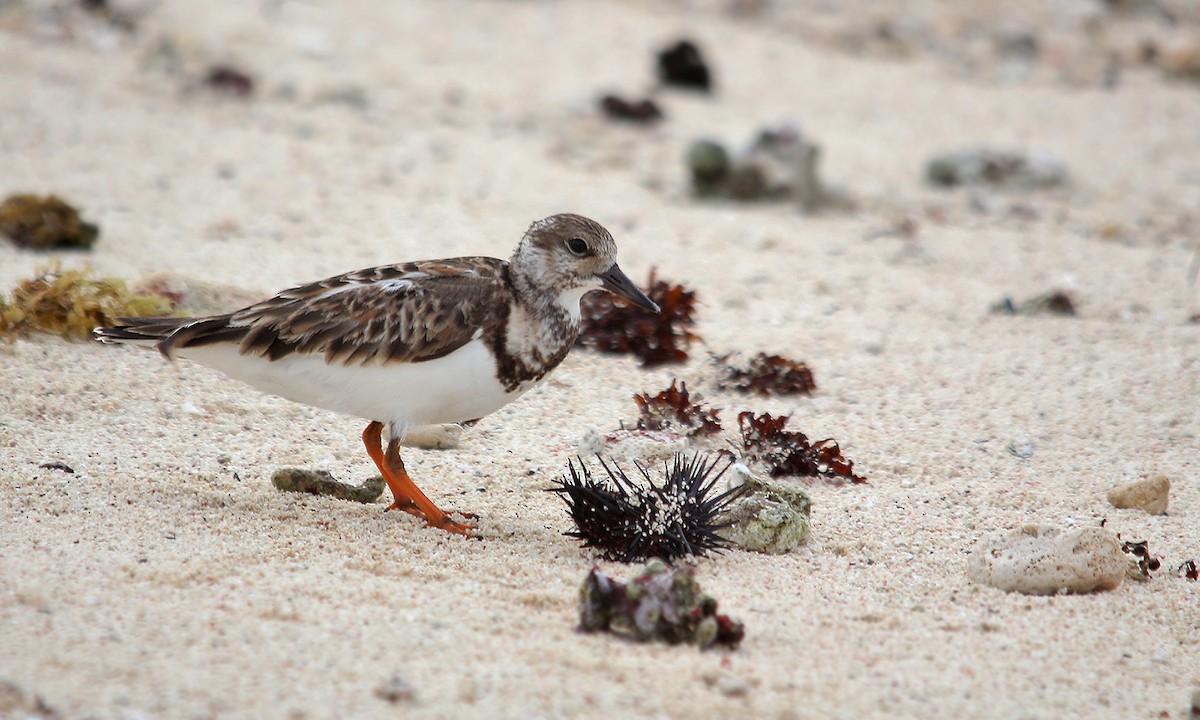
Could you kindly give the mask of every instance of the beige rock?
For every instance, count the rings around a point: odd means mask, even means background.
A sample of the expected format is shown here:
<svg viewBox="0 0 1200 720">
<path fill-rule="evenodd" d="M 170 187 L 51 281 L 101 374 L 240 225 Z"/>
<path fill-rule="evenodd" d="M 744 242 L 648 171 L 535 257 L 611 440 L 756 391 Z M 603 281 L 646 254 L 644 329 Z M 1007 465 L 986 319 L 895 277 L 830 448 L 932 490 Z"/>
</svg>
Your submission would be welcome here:
<svg viewBox="0 0 1200 720">
<path fill-rule="evenodd" d="M 1167 513 L 1169 494 L 1171 484 L 1169 479 L 1163 475 L 1157 475 L 1150 478 L 1146 478 L 1121 485 L 1109 491 L 1107 495 L 1107 501 L 1115 507 L 1125 509 L 1141 509 L 1148 513 L 1158 515 Z"/>
<path fill-rule="evenodd" d="M 1169 74 L 1183 78 L 1200 79 L 1200 35 L 1190 34 L 1174 34 L 1163 41 L 1159 48 L 1158 55 L 1158 62 L 1160 67 Z"/>
<path fill-rule="evenodd" d="M 410 428 L 406 434 L 402 444 L 407 447 L 440 450 L 458 448 L 463 432 L 463 426 L 456 424 L 438 424 L 440 425 L 418 426 Z"/>
<path fill-rule="evenodd" d="M 1001 534 L 981 544 L 968 559 L 967 574 L 972 581 L 1007 591 L 1035 595 L 1045 595 L 1063 592 L 1082 593 L 1117 588 L 1125 576 L 1127 559 L 1115 534 L 1100 527 L 1064 529 L 1046 525 L 1031 524 Z"/>
</svg>

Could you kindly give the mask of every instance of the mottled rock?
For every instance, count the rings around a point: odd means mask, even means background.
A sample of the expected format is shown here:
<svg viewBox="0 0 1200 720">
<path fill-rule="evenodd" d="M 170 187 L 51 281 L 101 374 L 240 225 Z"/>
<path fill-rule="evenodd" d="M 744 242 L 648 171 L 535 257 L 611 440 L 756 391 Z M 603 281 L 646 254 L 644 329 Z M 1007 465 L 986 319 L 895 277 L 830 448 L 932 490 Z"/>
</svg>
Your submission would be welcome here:
<svg viewBox="0 0 1200 720">
<path fill-rule="evenodd" d="M 1115 534 L 1100 527 L 1064 529 L 1046 525 L 1031 524 L 1001 534 L 981 544 L 968 559 L 967 574 L 972 581 L 1007 591 L 1035 595 L 1044 595 L 1060 593 L 1082 593 L 1117 588 L 1125 576 L 1127 559 Z"/>
<path fill-rule="evenodd" d="M 283 468 L 272 474 L 272 483 L 279 490 L 317 495 L 326 495 L 340 499 L 363 503 L 372 503 L 382 495 L 386 483 L 380 475 L 369 479 L 358 486 L 337 481 L 328 472 L 319 470 L 315 471 L 298 468 Z"/>
<path fill-rule="evenodd" d="M 586 632 L 608 631 L 641 641 L 658 640 L 673 644 L 688 643 L 705 648 L 717 643 L 736 647 L 744 637 L 743 624 L 717 612 L 717 601 L 703 593 L 695 579 L 692 568 L 687 566 L 673 567 L 661 560 L 655 559 L 647 563 L 639 574 L 626 583 L 605 575 L 595 568 L 587 576 L 580 591 L 581 611 L 580 629 Z"/>
<path fill-rule="evenodd" d="M 1157 515 L 1166 514 L 1168 506 L 1168 498 L 1171 485 L 1169 478 L 1163 475 L 1157 475 L 1150 478 L 1145 478 L 1121 485 L 1109 491 L 1107 495 L 1107 501 L 1115 507 L 1125 509 L 1140 509 L 1150 514 Z"/>
<path fill-rule="evenodd" d="M 724 198 L 742 201 L 795 201 L 807 212 L 825 209 L 851 209 L 854 202 L 843 190 L 826 186 L 820 179 L 818 169 L 821 151 L 819 146 L 806 136 L 792 122 L 761 128 L 747 150 L 733 158 L 723 146 L 710 140 L 697 140 L 689 148 L 686 161 L 691 174 L 693 193 L 698 198 Z"/>
<path fill-rule="evenodd" d="M 781 554 L 791 551 L 805 542 L 809 533 L 811 500 L 803 490 L 780 483 L 757 478 L 745 465 L 739 463 L 731 467 L 730 487 L 741 484 L 746 485 L 749 492 L 730 506 L 720 519 L 730 525 L 718 531 L 719 535 L 740 548 L 769 554 Z"/>
</svg>

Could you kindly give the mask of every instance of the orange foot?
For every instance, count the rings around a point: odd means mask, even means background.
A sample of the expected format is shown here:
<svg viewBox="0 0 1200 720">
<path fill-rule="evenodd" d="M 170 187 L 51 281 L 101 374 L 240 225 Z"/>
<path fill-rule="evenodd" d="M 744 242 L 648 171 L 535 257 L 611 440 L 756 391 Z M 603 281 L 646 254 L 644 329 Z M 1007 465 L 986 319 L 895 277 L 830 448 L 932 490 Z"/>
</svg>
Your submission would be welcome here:
<svg viewBox="0 0 1200 720">
<path fill-rule="evenodd" d="M 400 510 L 425 520 L 428 525 L 451 533 L 475 537 L 474 526 L 452 520 L 446 512 L 438 508 L 415 484 L 409 476 L 399 454 L 399 441 L 394 438 L 390 439 L 385 453 L 381 441 L 383 425 L 376 421 L 370 423 L 363 432 L 363 441 L 369 455 L 376 465 L 393 494 L 394 501 L 386 510 Z M 475 519 L 474 515 L 458 513 L 470 519 Z"/>
</svg>

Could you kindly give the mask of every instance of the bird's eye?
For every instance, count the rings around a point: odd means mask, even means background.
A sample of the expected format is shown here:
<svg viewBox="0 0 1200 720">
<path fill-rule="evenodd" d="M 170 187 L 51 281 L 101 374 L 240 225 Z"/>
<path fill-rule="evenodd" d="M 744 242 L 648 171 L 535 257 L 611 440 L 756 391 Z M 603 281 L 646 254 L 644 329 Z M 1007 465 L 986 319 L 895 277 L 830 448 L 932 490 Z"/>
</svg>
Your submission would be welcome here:
<svg viewBox="0 0 1200 720">
<path fill-rule="evenodd" d="M 586 241 L 580 238 L 572 238 L 567 241 L 567 246 L 571 253 L 577 256 L 583 256 L 587 254 L 589 249 Z"/>
</svg>

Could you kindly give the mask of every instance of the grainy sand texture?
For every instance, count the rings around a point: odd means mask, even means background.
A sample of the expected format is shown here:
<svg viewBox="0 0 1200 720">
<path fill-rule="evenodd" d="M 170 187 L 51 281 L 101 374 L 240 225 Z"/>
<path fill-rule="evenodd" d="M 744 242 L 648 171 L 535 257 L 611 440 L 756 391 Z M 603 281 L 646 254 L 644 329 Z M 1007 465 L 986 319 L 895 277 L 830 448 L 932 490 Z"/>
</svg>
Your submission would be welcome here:
<svg viewBox="0 0 1200 720">
<path fill-rule="evenodd" d="M 1186 53 L 1200 50 L 1200 13 L 1192 2 L 910 2 L 638 2 L 397 2 L 110 0 L 99 13 L 67 0 L 0 0 L 0 193 L 57 193 L 102 229 L 93 250 L 37 254 L 0 239 L 0 294 L 52 261 L 132 281 L 160 272 L 228 287 L 232 305 L 343 271 L 404 260 L 474 254 L 507 256 L 530 221 L 560 211 L 591 216 L 614 232 L 625 272 L 642 282 L 651 270 L 698 293 L 698 336 L 689 363 L 645 369 L 633 358 L 575 351 L 542 387 L 466 431 L 456 449 L 406 451 L 412 476 L 441 505 L 477 513 L 482 541 L 453 537 L 375 505 L 280 492 L 269 481 L 278 467 L 307 466 L 356 483 L 375 473 L 359 442 L 364 422 L 272 398 L 191 363 L 170 364 L 154 353 L 32 334 L 0 342 L 0 715 L 72 718 L 1187 718 L 1200 677 L 1200 585 L 1175 570 L 1200 550 L 1200 290 L 1188 282 L 1200 238 L 1200 85 Z M 740 648 L 704 650 L 577 633 L 579 585 L 593 565 L 622 578 L 637 570 L 579 548 L 561 500 L 547 491 L 590 430 L 609 432 L 636 413 L 632 394 L 663 389 L 676 377 L 718 407 L 733 449 L 739 410 L 781 413 L 810 438 L 834 437 L 869 483 L 839 486 L 792 477 L 814 500 L 809 543 L 781 557 L 735 550 L 696 561 L 696 578 L 747 631 Z M 968 556 L 991 536 L 1031 523 L 1075 528 L 1100 525 L 1128 540 L 1144 540 L 1163 565 L 1150 579 L 1094 594 L 1035 596 L 1004 592 L 967 579 Z M 786 121 L 821 146 L 820 175 L 855 204 L 806 214 L 793 203 L 693 199 L 683 155 L 693 139 L 712 138 L 739 150 L 761 127 Z M 1071 179 L 1051 189 L 933 188 L 923 174 L 932 155 L 977 145 L 1059 157 Z M 720 389 L 708 354 L 774 352 L 809 363 L 819 387 L 813 396 L 758 398 Z M 698 44 L 715 73 L 712 94 L 659 87 L 654 54 L 684 36 Z M 1121 483 L 1162 474 L 1173 483 L 1167 515 L 1111 507 L 1105 493 Z M 649 128 L 605 119 L 596 101 L 608 92 L 656 99 L 666 118 Z M 991 306 L 1059 289 L 1072 294 L 1076 316 L 993 314 Z M 254 84 L 246 97 L 204 83 L 218 65 L 247 72 Z"/>
</svg>

